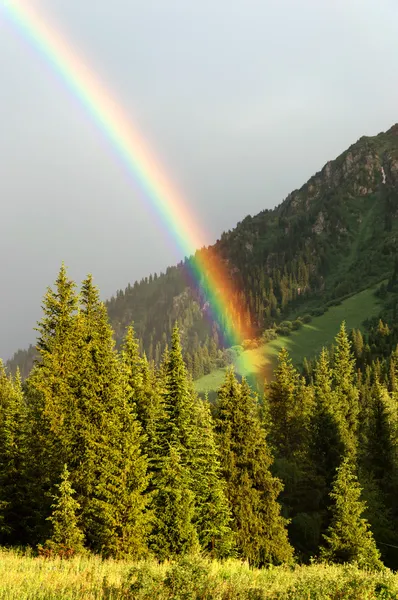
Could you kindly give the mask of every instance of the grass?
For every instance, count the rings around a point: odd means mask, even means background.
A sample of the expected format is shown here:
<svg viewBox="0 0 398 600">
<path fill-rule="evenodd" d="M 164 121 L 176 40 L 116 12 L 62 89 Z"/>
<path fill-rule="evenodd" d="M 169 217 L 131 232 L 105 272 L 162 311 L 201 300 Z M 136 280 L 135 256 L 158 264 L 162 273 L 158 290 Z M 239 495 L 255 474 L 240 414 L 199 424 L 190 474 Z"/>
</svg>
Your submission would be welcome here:
<svg viewBox="0 0 398 600">
<path fill-rule="evenodd" d="M 0 549 L 0 600 L 96 600 L 100 599 L 117 600 L 233 600 L 237 599 L 268 600 L 339 600 L 343 599 L 360 600 L 392 599 L 398 597 L 398 576 L 387 570 L 377 573 L 360 570 L 355 566 L 317 565 L 290 567 L 283 566 L 264 569 L 252 569 L 245 563 L 235 560 L 220 562 L 194 557 L 182 559 L 177 563 L 160 564 L 153 561 L 137 563 L 122 561 L 102 560 L 98 557 L 75 558 L 71 560 L 61 560 L 36 558 Z"/>
<path fill-rule="evenodd" d="M 292 332 L 290 336 L 280 336 L 276 339 L 253 350 L 247 350 L 240 355 L 235 366 L 237 373 L 248 378 L 255 388 L 265 380 L 269 380 L 272 376 L 272 372 L 276 364 L 278 354 L 282 347 L 287 347 L 295 365 L 300 365 L 305 357 L 310 358 L 316 356 L 324 346 L 330 345 L 336 335 L 343 320 L 345 320 L 347 329 L 361 328 L 363 321 L 379 314 L 381 307 L 379 301 L 374 294 L 375 288 L 371 287 L 343 301 L 340 305 L 330 307 L 322 316 L 314 317 L 311 323 L 304 325 L 300 330 Z M 222 384 L 225 374 L 225 369 L 218 369 L 199 379 L 195 383 L 195 388 L 200 394 L 207 393 L 211 396 Z"/>
<path fill-rule="evenodd" d="M 310 358 L 318 354 L 324 346 L 331 344 L 339 329 L 342 322 L 345 321 L 348 330 L 355 328 L 362 328 L 363 321 L 379 314 L 381 307 L 379 300 L 374 294 L 375 288 L 369 288 L 347 299 L 337 306 L 330 307 L 323 315 L 314 318 L 310 323 L 305 325 L 299 330 L 286 337 L 280 337 L 267 344 L 267 355 L 274 364 L 281 347 L 287 348 L 295 364 L 300 364 L 305 357 Z"/>
</svg>

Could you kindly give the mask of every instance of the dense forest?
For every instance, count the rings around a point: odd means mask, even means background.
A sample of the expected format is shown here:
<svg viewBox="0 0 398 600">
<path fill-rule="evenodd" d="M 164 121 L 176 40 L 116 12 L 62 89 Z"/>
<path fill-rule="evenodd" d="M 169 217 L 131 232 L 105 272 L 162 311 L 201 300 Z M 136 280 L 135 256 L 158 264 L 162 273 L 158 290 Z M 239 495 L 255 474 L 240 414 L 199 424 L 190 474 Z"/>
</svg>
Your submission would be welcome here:
<svg viewBox="0 0 398 600">
<path fill-rule="evenodd" d="M 255 566 L 308 561 L 312 558 L 338 563 L 354 562 L 365 568 L 398 567 L 398 516 L 396 502 L 398 487 L 398 356 L 395 328 L 382 320 L 373 326 L 365 339 L 358 331 L 347 332 L 343 322 L 333 345 L 321 353 L 302 376 L 293 365 L 286 350 L 281 351 L 273 381 L 267 385 L 263 398 L 254 394 L 245 380 L 237 381 L 233 369 L 228 370 L 214 406 L 196 396 L 182 353 L 180 328 L 174 323 L 170 342 L 158 363 L 147 358 L 131 324 L 117 347 L 107 311 L 89 275 L 78 292 L 63 266 L 55 283 L 44 296 L 42 318 L 38 325 L 37 360 L 26 382 L 0 368 L 0 546 L 34 547 L 41 556 L 69 556 L 90 551 L 105 557 L 155 557 L 159 560 L 200 552 L 214 558 L 237 557 Z"/>
</svg>

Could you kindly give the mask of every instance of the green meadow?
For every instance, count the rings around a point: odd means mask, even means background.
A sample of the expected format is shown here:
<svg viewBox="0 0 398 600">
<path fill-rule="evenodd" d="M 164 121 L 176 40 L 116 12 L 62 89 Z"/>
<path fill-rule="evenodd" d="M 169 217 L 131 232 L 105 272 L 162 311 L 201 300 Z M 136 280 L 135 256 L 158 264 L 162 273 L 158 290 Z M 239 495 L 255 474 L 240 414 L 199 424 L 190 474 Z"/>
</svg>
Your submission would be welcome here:
<svg viewBox="0 0 398 600">
<path fill-rule="evenodd" d="M 176 563 L 148 561 L 138 562 L 103 560 L 93 556 L 74 558 L 70 560 L 37 558 L 10 551 L 0 550 L 0 600 L 200 600 L 361 600 L 392 599 L 398 597 L 398 576 L 387 569 L 374 573 L 362 570 L 352 565 L 343 566 L 318 564 L 307 566 L 288 567 L 284 566 L 259 569 L 250 568 L 246 563 L 231 559 L 224 562 L 212 561 L 197 557 L 186 557 Z"/>
<path fill-rule="evenodd" d="M 371 287 L 343 301 L 340 305 L 330 307 L 323 315 L 313 318 L 309 324 L 305 324 L 300 330 L 294 331 L 288 336 L 282 336 L 255 349 L 244 351 L 236 361 L 235 368 L 238 374 L 246 377 L 252 382 L 269 379 L 276 364 L 278 354 L 282 347 L 286 347 L 296 365 L 300 365 L 305 357 L 310 358 L 318 354 L 323 347 L 332 343 L 344 319 L 348 330 L 355 328 L 363 329 L 362 324 L 368 318 L 378 315 L 381 308 L 380 301 L 374 294 L 376 288 Z M 210 397 L 222 384 L 225 374 L 225 369 L 218 369 L 199 379 L 195 383 L 195 389 L 202 394 L 208 393 Z"/>
</svg>

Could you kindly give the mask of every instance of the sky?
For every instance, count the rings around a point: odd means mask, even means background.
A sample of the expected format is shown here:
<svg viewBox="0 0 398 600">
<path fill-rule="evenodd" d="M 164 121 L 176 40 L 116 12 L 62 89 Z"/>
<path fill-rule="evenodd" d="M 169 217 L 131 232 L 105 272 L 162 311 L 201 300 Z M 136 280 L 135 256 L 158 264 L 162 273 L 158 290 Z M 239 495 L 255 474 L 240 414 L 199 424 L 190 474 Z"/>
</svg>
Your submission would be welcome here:
<svg viewBox="0 0 398 600">
<path fill-rule="evenodd" d="M 249 214 L 273 207 L 363 135 L 374 135 L 398 122 L 398 86 L 396 75 L 398 4 L 395 0 L 121 0 L 29 0 L 39 13 L 48 18 L 96 73 L 142 133 L 199 224 L 205 243 L 211 243 Z M 41 300 L 48 286 L 53 284 L 62 261 L 68 266 L 70 276 L 78 282 L 92 272 L 104 299 L 150 273 L 163 271 L 183 258 L 166 226 L 154 213 L 135 183 L 127 178 L 114 151 L 85 111 L 40 55 L 6 18 L 5 3 L 20 0 L 0 0 L 0 250 L 2 260 L 0 298 L 0 356 L 6 358 L 35 340 L 34 327 L 41 314 Z"/>
</svg>

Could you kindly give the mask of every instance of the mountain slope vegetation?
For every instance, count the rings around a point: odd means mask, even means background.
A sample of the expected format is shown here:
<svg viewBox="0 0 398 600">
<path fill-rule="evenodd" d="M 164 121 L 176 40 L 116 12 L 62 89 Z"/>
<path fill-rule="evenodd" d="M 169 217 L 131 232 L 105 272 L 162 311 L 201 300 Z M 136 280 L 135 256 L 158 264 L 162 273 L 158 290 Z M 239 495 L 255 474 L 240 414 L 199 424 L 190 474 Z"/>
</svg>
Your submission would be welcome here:
<svg viewBox="0 0 398 600">
<path fill-rule="evenodd" d="M 383 305 L 381 300 L 375 293 L 377 288 L 371 287 L 344 300 L 340 303 L 327 309 L 322 315 L 314 316 L 310 322 L 303 323 L 300 329 L 294 330 L 287 335 L 279 335 L 269 341 L 261 343 L 258 347 L 245 349 L 237 358 L 235 362 L 235 368 L 238 375 L 247 378 L 255 388 L 260 390 L 263 380 L 270 380 L 277 361 L 278 355 L 282 348 L 287 348 L 294 364 L 302 368 L 305 359 L 310 359 L 319 354 L 322 349 L 330 344 L 339 328 L 340 323 L 344 320 L 348 329 L 360 329 L 364 321 L 378 316 Z M 195 381 L 195 388 L 197 392 L 208 395 L 209 399 L 215 397 L 217 389 L 221 386 L 225 377 L 226 367 L 217 369 Z"/>
<path fill-rule="evenodd" d="M 200 258 L 200 264 L 211 265 L 213 256 L 222 261 L 225 271 L 235 290 L 227 309 L 236 324 L 244 324 L 250 338 L 260 337 L 263 332 L 284 320 L 304 311 L 314 311 L 337 299 L 367 288 L 390 276 L 397 250 L 398 226 L 398 123 L 390 129 L 373 137 L 364 136 L 334 160 L 329 162 L 300 189 L 294 191 L 275 209 L 262 211 L 254 217 L 248 216 L 231 231 L 224 232 L 214 246 L 199 249 L 195 255 L 160 274 L 154 274 L 119 291 L 106 304 L 118 345 L 128 325 L 133 321 L 141 346 L 149 360 L 159 364 L 165 348 L 170 342 L 173 325 L 177 320 L 180 326 L 185 361 L 193 378 L 197 379 L 230 363 L 230 358 L 224 349 L 230 345 L 227 314 L 221 322 L 213 320 L 208 307 L 209 270 L 202 269 L 200 280 L 193 281 L 186 275 L 193 263 Z M 23 376 L 28 376 L 36 350 L 32 347 L 27 351 L 19 351 L 8 364 L 12 371 L 19 367 Z M 223 293 L 221 281 L 216 294 Z"/>
</svg>

